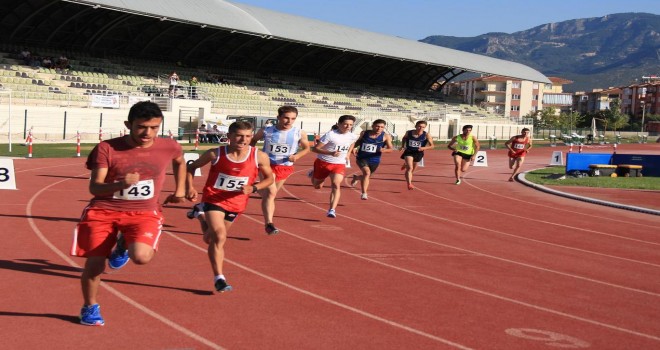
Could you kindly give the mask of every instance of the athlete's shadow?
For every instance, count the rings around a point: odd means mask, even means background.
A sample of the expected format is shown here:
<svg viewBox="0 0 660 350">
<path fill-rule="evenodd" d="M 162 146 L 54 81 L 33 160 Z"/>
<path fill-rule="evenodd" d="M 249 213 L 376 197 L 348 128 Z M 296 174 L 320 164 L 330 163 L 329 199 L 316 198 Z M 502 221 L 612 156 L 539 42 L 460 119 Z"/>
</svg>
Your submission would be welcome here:
<svg viewBox="0 0 660 350">
<path fill-rule="evenodd" d="M 188 235 L 202 236 L 202 234 L 201 233 L 186 231 L 180 231 L 168 229 L 167 232 L 179 234 Z M 227 236 L 227 239 L 231 239 L 245 241 L 250 241 L 251 239 L 247 237 L 246 237 Z M 174 226 L 169 226 L 172 227 Z"/>
<path fill-rule="evenodd" d="M 75 279 L 79 279 L 82 269 L 77 267 L 52 263 L 43 259 L 16 259 L 14 260 L 0 260 L 0 269 L 19 271 L 30 273 Z M 213 295 L 211 291 L 166 286 L 126 281 L 107 279 L 108 274 L 104 274 L 103 282 L 150 287 L 183 291 L 198 295 Z"/>
<path fill-rule="evenodd" d="M 4 311 L 0 311 L 0 316 L 17 317 L 34 317 L 51 318 L 58 319 L 64 321 L 79 324 L 79 316 L 45 313 L 32 313 L 18 312 Z"/>
<path fill-rule="evenodd" d="M 45 177 L 61 178 L 68 179 L 88 180 L 89 180 L 89 177 L 73 176 L 56 175 L 48 174 L 41 174 L 36 176 Z"/>
</svg>

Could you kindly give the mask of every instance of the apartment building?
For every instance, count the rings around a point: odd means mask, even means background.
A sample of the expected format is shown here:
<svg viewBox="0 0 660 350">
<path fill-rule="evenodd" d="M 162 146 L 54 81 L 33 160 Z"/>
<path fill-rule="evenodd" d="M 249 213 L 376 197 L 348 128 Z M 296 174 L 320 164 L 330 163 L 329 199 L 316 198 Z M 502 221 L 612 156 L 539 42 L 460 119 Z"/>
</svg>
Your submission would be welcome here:
<svg viewBox="0 0 660 350">
<path fill-rule="evenodd" d="M 532 112 L 537 112 L 547 106 L 552 106 L 556 108 L 558 113 L 572 109 L 573 94 L 563 92 L 563 85 L 572 83 L 572 81 L 556 77 L 548 77 L 552 84 L 545 84 L 499 76 L 489 76 L 470 79 L 461 82 L 461 92 L 464 102 L 487 110 L 492 113 L 500 114 L 513 120 L 518 120 Z"/>
</svg>

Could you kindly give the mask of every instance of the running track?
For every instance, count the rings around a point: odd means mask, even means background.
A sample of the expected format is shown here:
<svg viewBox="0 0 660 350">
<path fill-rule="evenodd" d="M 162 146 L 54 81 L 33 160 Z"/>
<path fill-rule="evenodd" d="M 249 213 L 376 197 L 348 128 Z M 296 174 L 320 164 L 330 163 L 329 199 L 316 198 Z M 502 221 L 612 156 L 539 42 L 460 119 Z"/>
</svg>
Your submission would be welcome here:
<svg viewBox="0 0 660 350">
<path fill-rule="evenodd" d="M 426 166 L 415 174 L 416 191 L 406 191 L 398 155 L 386 154 L 371 187 L 369 201 L 361 201 L 357 190 L 343 188 L 337 219 L 325 218 L 329 189 L 313 190 L 304 174 L 314 158 L 306 157 L 278 197 L 276 223 L 282 232 L 274 237 L 265 235 L 257 196 L 251 200 L 246 214 L 232 227 L 226 247 L 225 275 L 236 290 L 222 294 L 212 294 L 212 276 L 197 223 L 185 218 L 186 206 L 166 207 L 166 226 L 159 253 L 148 266 L 132 265 L 106 274 L 99 296 L 106 327 L 79 326 L 77 316 L 82 301 L 79 285 L 81 258 L 68 256 L 72 230 L 89 197 L 83 159 L 15 159 L 18 191 L 2 191 L 0 265 L 0 327 L 3 331 L 2 348 L 21 349 L 47 348 L 230 349 L 659 349 L 660 341 L 660 217 L 567 199 L 506 181 L 509 173 L 504 150 L 488 151 L 488 167 L 472 167 L 461 186 L 454 185 L 449 151 L 427 151 Z M 554 148 L 534 148 L 530 154 L 524 169 L 547 166 Z M 619 146 L 619 153 L 660 153 L 659 144 Z"/>
</svg>

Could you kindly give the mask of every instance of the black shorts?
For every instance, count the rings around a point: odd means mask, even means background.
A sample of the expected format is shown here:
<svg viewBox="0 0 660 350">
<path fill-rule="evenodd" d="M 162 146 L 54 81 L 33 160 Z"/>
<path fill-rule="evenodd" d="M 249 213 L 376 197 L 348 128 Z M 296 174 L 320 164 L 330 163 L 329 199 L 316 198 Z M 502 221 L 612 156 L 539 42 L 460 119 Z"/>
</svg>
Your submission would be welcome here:
<svg viewBox="0 0 660 350">
<path fill-rule="evenodd" d="M 405 150 L 403 154 L 402 154 L 400 158 L 403 159 L 404 159 L 409 156 L 413 158 L 413 162 L 415 162 L 417 163 L 421 161 L 424 155 L 424 152 L 422 151 L 413 151 Z"/>
<path fill-rule="evenodd" d="M 234 220 L 238 217 L 240 213 L 232 212 L 228 211 L 221 207 L 210 203 L 204 202 L 202 208 L 201 208 L 203 212 L 214 211 L 220 211 L 226 214 L 224 220 L 230 222 L 234 222 Z"/>
<path fill-rule="evenodd" d="M 363 159 L 357 158 L 356 161 L 356 163 L 360 169 L 361 168 L 367 167 L 369 168 L 371 173 L 373 174 L 377 169 L 379 167 L 379 163 L 371 163 L 367 160 L 369 159 Z"/>
<path fill-rule="evenodd" d="M 453 153 L 452 151 L 452 156 L 457 156 L 457 155 L 461 157 L 465 160 L 471 160 L 471 159 L 473 155 L 469 155 L 461 152 L 455 151 Z"/>
</svg>

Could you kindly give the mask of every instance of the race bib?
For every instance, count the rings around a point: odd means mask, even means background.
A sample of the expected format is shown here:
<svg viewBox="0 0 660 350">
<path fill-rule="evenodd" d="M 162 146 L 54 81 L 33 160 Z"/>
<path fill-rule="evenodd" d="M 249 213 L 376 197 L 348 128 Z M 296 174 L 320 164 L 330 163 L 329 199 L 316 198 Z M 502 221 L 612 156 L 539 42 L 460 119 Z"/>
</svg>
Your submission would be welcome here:
<svg viewBox="0 0 660 350">
<path fill-rule="evenodd" d="M 346 145 L 342 146 L 339 146 L 339 144 L 336 148 L 336 151 L 343 152 L 347 152 L 349 148 L 350 147 Z"/>
<path fill-rule="evenodd" d="M 226 191 L 241 191 L 243 187 L 247 184 L 249 177 L 240 177 L 232 176 L 225 174 L 220 173 L 214 185 L 215 188 Z"/>
<path fill-rule="evenodd" d="M 363 143 L 361 146 L 361 151 L 369 153 L 376 153 L 378 148 L 377 145 L 373 144 L 369 144 Z"/>
<path fill-rule="evenodd" d="M 421 142 L 416 140 L 409 140 L 408 143 L 409 147 L 414 148 L 418 148 L 422 147 Z"/>
<path fill-rule="evenodd" d="M 525 148 L 525 144 L 514 144 L 514 148 L 517 149 L 523 149 Z"/>
<path fill-rule="evenodd" d="M 463 145 L 458 148 L 462 151 L 467 151 L 469 150 L 469 146 Z"/>
<path fill-rule="evenodd" d="M 273 155 L 279 156 L 288 155 L 290 154 L 290 146 L 286 144 L 274 143 L 271 144 L 270 143 L 267 152 Z"/>
<path fill-rule="evenodd" d="M 113 194 L 113 199 L 128 200 L 147 200 L 153 198 L 155 189 L 153 179 L 144 180 L 137 183 L 128 188 L 124 189 L 118 191 Z"/>
</svg>

